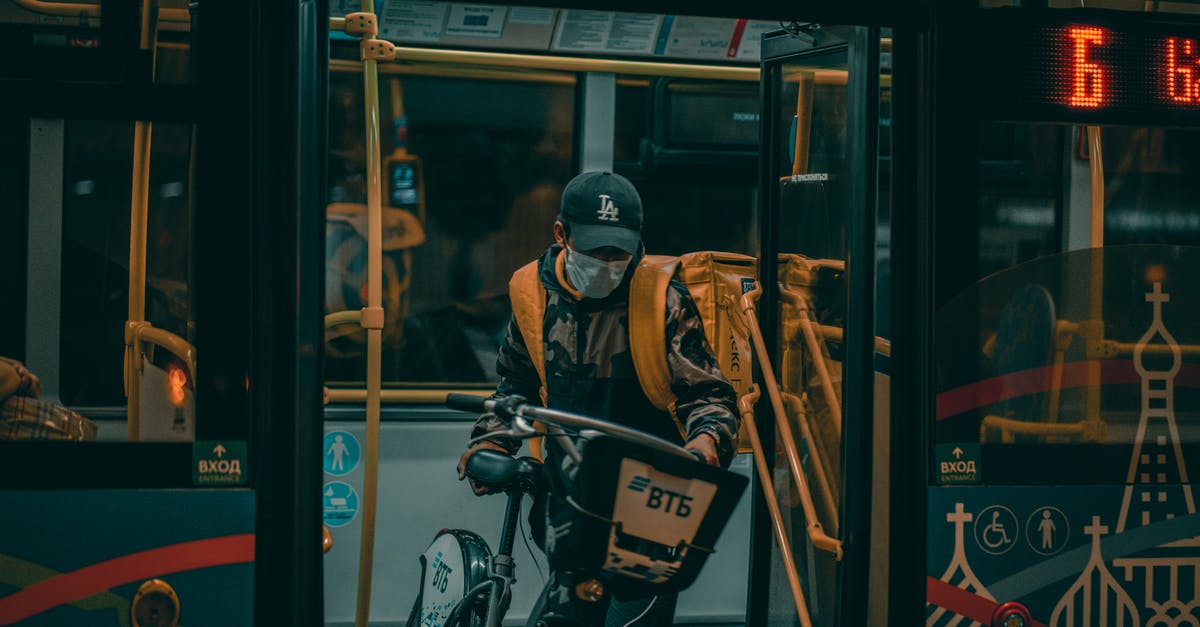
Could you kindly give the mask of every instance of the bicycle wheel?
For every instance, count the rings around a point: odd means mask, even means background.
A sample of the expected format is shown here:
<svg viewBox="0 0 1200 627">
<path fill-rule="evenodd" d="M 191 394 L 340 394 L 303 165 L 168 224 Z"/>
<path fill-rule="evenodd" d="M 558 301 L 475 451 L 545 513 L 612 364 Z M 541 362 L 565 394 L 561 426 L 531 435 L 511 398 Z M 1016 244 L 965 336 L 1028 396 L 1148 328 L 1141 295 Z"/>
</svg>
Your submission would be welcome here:
<svg viewBox="0 0 1200 627">
<path fill-rule="evenodd" d="M 446 530 L 437 535 L 419 559 L 421 566 L 421 585 L 407 623 L 407 627 L 456 627 L 460 624 L 471 627 L 483 613 L 477 610 L 474 600 L 459 610 L 459 605 L 465 599 L 479 596 L 478 586 L 487 583 L 487 567 L 491 553 L 485 541 L 476 534 L 462 530 Z"/>
</svg>

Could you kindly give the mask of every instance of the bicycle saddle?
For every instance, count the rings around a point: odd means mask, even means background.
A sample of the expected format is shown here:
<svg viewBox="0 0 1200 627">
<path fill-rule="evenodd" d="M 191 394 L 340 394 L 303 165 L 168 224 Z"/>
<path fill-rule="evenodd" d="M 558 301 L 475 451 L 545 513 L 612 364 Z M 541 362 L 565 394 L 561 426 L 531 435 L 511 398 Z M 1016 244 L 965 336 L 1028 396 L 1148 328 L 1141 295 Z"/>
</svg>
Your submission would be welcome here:
<svg viewBox="0 0 1200 627">
<path fill-rule="evenodd" d="M 541 472 L 541 462 L 531 457 L 514 458 L 498 451 L 484 449 L 476 452 L 467 461 L 466 474 L 478 483 L 506 490 L 518 489 L 525 492 L 533 492 L 538 485 Z"/>
</svg>

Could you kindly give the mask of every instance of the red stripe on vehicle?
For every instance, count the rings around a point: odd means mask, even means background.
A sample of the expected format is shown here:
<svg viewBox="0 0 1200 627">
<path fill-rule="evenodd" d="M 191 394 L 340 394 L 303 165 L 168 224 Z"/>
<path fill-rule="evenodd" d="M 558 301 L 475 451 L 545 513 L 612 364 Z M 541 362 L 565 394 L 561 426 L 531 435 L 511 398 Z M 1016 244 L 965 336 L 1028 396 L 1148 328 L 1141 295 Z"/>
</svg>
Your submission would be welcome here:
<svg viewBox="0 0 1200 627">
<path fill-rule="evenodd" d="M 217 566 L 249 562 L 254 560 L 255 534 L 240 534 L 193 541 L 155 548 L 122 556 L 49 578 L 0 599 L 0 625 L 9 625 L 52 608 L 100 593 L 118 586 L 159 576 Z"/>
<path fill-rule="evenodd" d="M 940 393 L 936 397 L 936 419 L 940 420 L 982 407 L 986 407 L 998 402 L 1030 394 L 1044 392 L 1055 388 L 1066 389 L 1088 386 L 1088 364 L 1099 364 L 1101 371 L 1101 381 L 1103 385 L 1140 384 L 1141 379 L 1130 360 L 1095 360 L 1068 363 L 1064 364 L 1061 384 L 1056 386 L 1052 380 L 1052 367 L 1048 366 L 1029 369 L 990 378 Z M 1184 364 L 1175 378 L 1176 387 L 1200 387 L 1200 364 Z"/>
<path fill-rule="evenodd" d="M 990 625 L 993 613 L 999 604 L 986 598 L 972 593 L 932 577 L 927 577 L 927 603 L 944 608 L 956 614 L 985 625 Z M 1048 627 L 1034 619 L 1031 627 Z"/>
</svg>

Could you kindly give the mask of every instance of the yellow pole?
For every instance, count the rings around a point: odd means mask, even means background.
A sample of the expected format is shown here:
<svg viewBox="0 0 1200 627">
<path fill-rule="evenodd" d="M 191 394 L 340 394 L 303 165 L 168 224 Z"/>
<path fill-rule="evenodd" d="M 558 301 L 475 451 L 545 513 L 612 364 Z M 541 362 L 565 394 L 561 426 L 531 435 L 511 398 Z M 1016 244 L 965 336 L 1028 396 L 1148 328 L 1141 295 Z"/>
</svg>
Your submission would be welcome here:
<svg viewBox="0 0 1200 627">
<path fill-rule="evenodd" d="M 363 504 L 357 601 L 355 627 L 367 627 L 369 620 L 375 532 L 380 426 L 381 351 L 382 331 L 381 324 L 366 324 L 366 319 L 375 317 L 364 315 L 364 324 L 367 328 L 367 374 L 366 437 L 364 461 Z M 378 313 L 377 322 L 382 323 L 382 238 L 380 124 L 377 60 L 365 59 L 363 65 L 366 130 L 368 234 L 368 311 Z M 373 0 L 361 0 L 361 12 L 374 14 Z M 372 36 L 365 35 L 364 40 Z"/>
<path fill-rule="evenodd" d="M 1089 283 L 1089 329 L 1086 334 L 1089 347 L 1103 338 L 1104 224 L 1104 178 L 1100 127 L 1090 125 L 1087 129 L 1091 183 L 1091 218 L 1090 231 L 1091 261 Z M 1089 355 L 1087 370 L 1087 395 L 1085 421 L 1100 421 L 1100 401 L 1101 371 L 1100 364 Z"/>
<path fill-rule="evenodd" d="M 812 627 L 811 619 L 795 563 L 790 543 L 777 500 L 770 470 L 766 462 L 765 455 L 758 433 L 754 418 L 753 404 L 761 397 L 756 385 L 752 385 L 749 392 L 739 399 L 739 406 L 751 443 L 756 468 L 772 522 L 772 526 L 796 609 L 798 618 L 802 627 Z"/>
<path fill-rule="evenodd" d="M 133 175 L 131 200 L 128 317 L 125 332 L 126 345 L 124 362 L 127 403 L 127 439 L 132 442 L 140 440 L 140 399 L 142 351 L 136 336 L 135 327 L 145 321 L 146 245 L 146 234 L 148 218 L 148 205 L 149 171 L 152 127 L 150 122 L 140 120 L 135 122 L 135 132 L 132 171 Z M 143 0 L 141 19 L 140 45 L 142 50 L 151 49 L 151 0 Z"/>
<path fill-rule="evenodd" d="M 812 544 L 818 549 L 829 552 L 840 562 L 842 556 L 842 545 L 840 541 L 827 535 L 823 529 L 815 510 L 811 490 L 805 477 L 798 450 L 783 404 L 780 392 L 755 313 L 754 303 L 762 292 L 761 287 L 757 287 L 753 290 L 743 295 L 741 301 L 744 317 L 749 328 L 755 354 L 774 415 L 790 471 L 800 497 L 802 507 L 806 521 L 806 530 Z M 752 435 L 752 441 L 758 439 Z"/>
</svg>

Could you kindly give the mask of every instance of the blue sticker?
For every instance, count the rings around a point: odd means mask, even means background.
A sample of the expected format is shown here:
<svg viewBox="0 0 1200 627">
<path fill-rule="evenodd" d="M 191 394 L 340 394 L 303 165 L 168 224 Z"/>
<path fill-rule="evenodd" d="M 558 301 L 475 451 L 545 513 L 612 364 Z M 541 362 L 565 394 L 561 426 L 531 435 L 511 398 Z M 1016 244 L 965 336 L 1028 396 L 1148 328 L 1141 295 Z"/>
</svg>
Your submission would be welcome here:
<svg viewBox="0 0 1200 627">
<path fill-rule="evenodd" d="M 356 469 L 361 458 L 361 449 L 356 438 L 348 432 L 342 431 L 334 431 L 325 435 L 323 446 L 323 467 L 325 473 L 335 476 L 345 475 Z"/>
<path fill-rule="evenodd" d="M 359 508 L 358 494 L 353 487 L 346 483 L 338 481 L 326 483 L 323 489 L 323 522 L 330 527 L 339 527 L 347 525 L 355 518 Z"/>
</svg>

